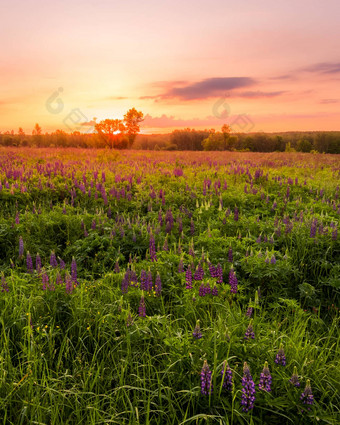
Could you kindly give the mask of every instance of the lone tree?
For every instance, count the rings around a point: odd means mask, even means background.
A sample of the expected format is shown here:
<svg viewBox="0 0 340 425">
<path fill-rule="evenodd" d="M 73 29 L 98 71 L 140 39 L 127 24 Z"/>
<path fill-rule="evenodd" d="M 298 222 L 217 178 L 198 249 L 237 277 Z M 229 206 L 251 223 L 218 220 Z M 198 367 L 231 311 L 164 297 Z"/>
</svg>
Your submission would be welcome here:
<svg viewBox="0 0 340 425">
<path fill-rule="evenodd" d="M 140 124 L 143 120 L 143 113 L 132 108 L 125 114 L 123 120 L 117 119 L 106 119 L 96 124 L 95 129 L 104 145 L 111 149 L 116 148 L 120 149 L 131 148 L 136 136 L 140 131 Z"/>
<path fill-rule="evenodd" d="M 144 117 L 142 112 L 138 111 L 134 108 L 130 108 L 124 116 L 124 123 L 125 125 L 128 138 L 128 147 L 131 148 L 137 135 L 140 131 L 140 123 L 143 121 Z"/>
</svg>

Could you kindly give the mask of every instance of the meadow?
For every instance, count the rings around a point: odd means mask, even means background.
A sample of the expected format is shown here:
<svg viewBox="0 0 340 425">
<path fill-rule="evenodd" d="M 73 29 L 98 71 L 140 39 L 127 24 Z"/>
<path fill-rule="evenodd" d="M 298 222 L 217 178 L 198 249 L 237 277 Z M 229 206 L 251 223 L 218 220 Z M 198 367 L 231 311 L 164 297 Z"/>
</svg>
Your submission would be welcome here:
<svg viewBox="0 0 340 425">
<path fill-rule="evenodd" d="M 0 148 L 0 422 L 7 425 L 40 424 L 193 424 L 340 424 L 339 290 L 340 286 L 340 239 L 338 233 L 340 210 L 340 156 L 327 154 L 208 152 L 161 152 L 64 149 Z"/>
</svg>

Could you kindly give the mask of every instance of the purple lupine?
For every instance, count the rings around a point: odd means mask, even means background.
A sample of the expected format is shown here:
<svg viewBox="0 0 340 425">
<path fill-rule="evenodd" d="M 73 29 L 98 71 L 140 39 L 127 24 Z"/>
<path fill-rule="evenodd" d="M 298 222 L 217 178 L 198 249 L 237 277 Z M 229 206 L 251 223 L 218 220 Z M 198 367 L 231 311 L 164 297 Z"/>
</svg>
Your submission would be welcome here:
<svg viewBox="0 0 340 425">
<path fill-rule="evenodd" d="M 276 264 L 276 259 L 274 254 L 273 254 L 270 261 L 272 265 L 273 264 Z"/>
<path fill-rule="evenodd" d="M 59 257 L 57 258 L 59 258 L 59 262 L 60 262 L 59 266 L 61 270 L 64 270 L 66 266 L 65 262 Z"/>
<path fill-rule="evenodd" d="M 253 307 L 248 307 L 248 308 L 246 312 L 246 316 L 248 316 L 250 318 L 252 316 L 253 312 Z"/>
<path fill-rule="evenodd" d="M 77 266 L 75 258 L 73 256 L 71 264 L 71 278 L 74 283 L 78 285 L 77 276 Z"/>
<path fill-rule="evenodd" d="M 223 282 L 223 271 L 222 267 L 220 263 L 219 262 L 216 269 L 216 273 L 217 283 L 222 284 Z"/>
<path fill-rule="evenodd" d="M 203 267 L 199 264 L 194 274 L 194 280 L 199 281 L 201 281 L 202 280 L 204 276 L 204 272 Z"/>
<path fill-rule="evenodd" d="M 204 360 L 203 366 L 201 372 L 201 393 L 206 396 L 212 394 L 213 386 L 211 380 L 212 373 L 207 362 L 207 360 Z"/>
<path fill-rule="evenodd" d="M 244 336 L 244 340 L 248 341 L 251 337 L 251 339 L 255 339 L 255 336 L 252 324 L 252 319 L 251 319 Z"/>
<path fill-rule="evenodd" d="M 237 207 L 235 207 L 234 212 L 234 221 L 238 221 L 239 219 L 239 211 Z"/>
<path fill-rule="evenodd" d="M 32 258 L 29 252 L 27 251 L 26 259 L 27 271 L 29 273 L 33 273 L 33 263 Z"/>
<path fill-rule="evenodd" d="M 231 245 L 229 248 L 228 255 L 228 262 L 232 263 L 233 261 L 233 253 Z"/>
<path fill-rule="evenodd" d="M 20 236 L 19 241 L 19 258 L 21 259 L 23 257 L 24 251 L 24 244 L 22 236 Z"/>
<path fill-rule="evenodd" d="M 242 410 L 246 412 L 247 412 L 252 409 L 253 409 L 255 400 L 255 385 L 251 375 L 249 367 L 245 361 L 243 369 L 242 387 L 242 396 L 241 403 L 243 407 Z"/>
<path fill-rule="evenodd" d="M 284 350 L 283 346 L 282 342 L 276 355 L 275 362 L 277 364 L 284 366 L 286 366 L 286 359 Z"/>
<path fill-rule="evenodd" d="M 218 289 L 216 285 L 215 285 L 211 291 L 211 294 L 214 296 L 218 296 Z"/>
<path fill-rule="evenodd" d="M 161 277 L 160 276 L 158 272 L 155 280 L 155 292 L 157 296 L 160 296 L 161 295 L 162 287 Z"/>
<path fill-rule="evenodd" d="M 18 224 L 20 223 L 19 215 L 19 211 L 18 213 L 17 211 L 15 219 L 15 223 Z"/>
<path fill-rule="evenodd" d="M 143 290 L 147 290 L 147 274 L 145 270 L 143 269 L 141 270 L 140 281 L 140 289 Z"/>
<path fill-rule="evenodd" d="M 186 289 L 191 289 L 193 288 L 192 283 L 192 272 L 190 267 L 189 267 L 186 272 Z"/>
<path fill-rule="evenodd" d="M 191 236 L 193 236 L 195 232 L 195 227 L 193 219 L 191 217 L 190 230 Z"/>
<path fill-rule="evenodd" d="M 337 240 L 337 235 L 338 233 L 337 228 L 336 226 L 332 232 L 332 240 L 335 241 Z"/>
<path fill-rule="evenodd" d="M 3 273 L 1 275 L 1 292 L 9 292 L 9 288 L 7 283 L 6 280 L 6 279 Z"/>
<path fill-rule="evenodd" d="M 144 295 L 142 295 L 140 300 L 139 309 L 139 316 L 143 318 L 146 317 L 146 309 Z"/>
<path fill-rule="evenodd" d="M 65 290 L 67 294 L 71 294 L 73 291 L 74 287 L 71 276 L 67 273 L 65 280 Z"/>
<path fill-rule="evenodd" d="M 47 287 L 49 283 L 49 279 L 47 274 L 44 272 L 42 276 L 42 288 L 45 292 L 47 289 Z"/>
<path fill-rule="evenodd" d="M 289 380 L 290 383 L 296 387 L 300 387 L 300 384 L 298 375 L 296 366 L 294 366 L 293 374 L 292 375 L 290 379 Z"/>
<path fill-rule="evenodd" d="M 115 265 L 114 269 L 115 273 L 119 273 L 120 271 L 120 267 L 119 266 L 118 259 L 115 264 Z"/>
<path fill-rule="evenodd" d="M 55 268 L 59 266 L 58 265 L 55 253 L 56 252 L 52 251 L 50 257 L 50 263 L 51 267 Z"/>
<path fill-rule="evenodd" d="M 157 261 L 157 257 L 155 247 L 155 240 L 153 235 L 151 233 L 149 243 L 149 249 L 151 261 Z"/>
<path fill-rule="evenodd" d="M 210 274 L 212 278 L 217 278 L 217 270 L 215 266 L 211 263 L 209 263 L 209 268 Z"/>
<path fill-rule="evenodd" d="M 149 269 L 149 271 L 147 275 L 147 282 L 146 280 L 147 291 L 152 291 L 153 284 L 152 273 Z"/>
<path fill-rule="evenodd" d="M 310 380 L 308 379 L 304 390 L 300 397 L 300 399 L 304 404 L 311 405 L 313 404 L 314 400 L 310 383 Z"/>
<path fill-rule="evenodd" d="M 232 267 L 229 273 L 229 283 L 231 287 L 231 293 L 232 293 L 236 294 L 238 289 L 238 282 L 235 271 L 234 271 L 233 267 Z"/>
<path fill-rule="evenodd" d="M 194 329 L 192 334 L 195 339 L 199 339 L 202 338 L 202 335 L 200 327 L 199 320 L 197 320 L 196 325 Z"/>
<path fill-rule="evenodd" d="M 123 294 L 126 294 L 128 292 L 128 288 L 130 284 L 130 271 L 131 270 L 127 269 L 125 274 L 122 280 L 121 286 L 121 290 Z"/>
<path fill-rule="evenodd" d="M 317 223 L 318 223 L 317 219 L 313 219 L 312 224 L 311 222 L 310 233 L 310 238 L 315 238 L 317 229 Z"/>
<path fill-rule="evenodd" d="M 223 365 L 221 373 L 223 383 L 222 386 L 228 391 L 232 391 L 233 378 L 233 374 L 226 360 L 223 363 Z"/>
<path fill-rule="evenodd" d="M 38 274 L 40 273 L 42 265 L 41 258 L 39 254 L 40 253 L 37 253 L 36 258 L 36 270 Z"/>
<path fill-rule="evenodd" d="M 267 360 L 264 365 L 264 367 L 261 374 L 260 375 L 259 389 L 265 391 L 270 392 L 271 390 L 272 378 L 269 369 Z"/>
<path fill-rule="evenodd" d="M 59 285 L 63 283 L 63 281 L 62 277 L 58 271 L 56 278 L 56 284 Z"/>
</svg>

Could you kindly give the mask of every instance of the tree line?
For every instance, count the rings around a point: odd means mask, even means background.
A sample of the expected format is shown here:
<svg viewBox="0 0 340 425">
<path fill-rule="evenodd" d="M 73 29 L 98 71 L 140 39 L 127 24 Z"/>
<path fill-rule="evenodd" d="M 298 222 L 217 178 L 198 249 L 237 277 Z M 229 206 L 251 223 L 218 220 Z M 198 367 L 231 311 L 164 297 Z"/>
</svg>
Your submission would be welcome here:
<svg viewBox="0 0 340 425">
<path fill-rule="evenodd" d="M 41 128 L 37 123 L 31 135 L 25 134 L 20 127 L 19 132 L 9 131 L 0 134 L 0 146 L 63 147 L 134 149 L 155 150 L 230 151 L 271 152 L 276 151 L 282 152 L 286 151 L 313 152 L 340 154 L 340 132 L 330 132 L 326 131 L 308 132 L 246 133 L 231 133 L 228 126 L 224 125 L 220 132 L 213 129 L 197 130 L 188 128 L 176 130 L 168 134 L 139 134 L 142 115 L 137 111 L 127 117 L 127 121 L 121 120 L 104 120 L 97 124 L 94 133 L 88 134 L 77 131 L 70 133 L 60 130 L 49 133 L 43 133 Z"/>
</svg>

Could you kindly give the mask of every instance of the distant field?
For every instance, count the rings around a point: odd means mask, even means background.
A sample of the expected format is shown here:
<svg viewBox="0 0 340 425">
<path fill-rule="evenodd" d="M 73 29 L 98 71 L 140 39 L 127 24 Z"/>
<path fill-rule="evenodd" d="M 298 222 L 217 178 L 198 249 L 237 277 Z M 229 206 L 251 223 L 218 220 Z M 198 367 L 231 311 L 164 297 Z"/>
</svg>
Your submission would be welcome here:
<svg viewBox="0 0 340 425">
<path fill-rule="evenodd" d="M 338 234 L 340 213 L 340 155 L 281 153 L 126 151 L 64 149 L 0 148 L 0 418 L 3 424 L 227 424 L 340 424 L 340 339 L 339 328 L 340 238 Z"/>
</svg>

